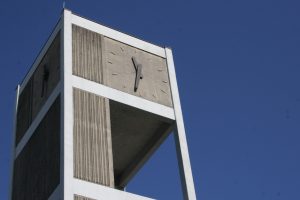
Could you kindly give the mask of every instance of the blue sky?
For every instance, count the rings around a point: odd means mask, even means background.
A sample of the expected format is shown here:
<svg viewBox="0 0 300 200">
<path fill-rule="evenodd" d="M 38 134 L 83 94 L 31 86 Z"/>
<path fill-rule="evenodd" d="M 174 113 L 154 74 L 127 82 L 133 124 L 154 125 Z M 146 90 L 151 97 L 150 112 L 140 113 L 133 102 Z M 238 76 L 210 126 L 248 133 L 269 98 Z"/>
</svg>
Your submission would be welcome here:
<svg viewBox="0 0 300 200">
<path fill-rule="evenodd" d="M 69 0 L 66 4 L 73 12 L 114 28 L 162 46 L 171 46 L 173 50 L 192 165 L 196 190 L 198 199 L 213 200 L 272 200 L 276 199 L 293 200 L 300 200 L 300 88 L 300 2 L 295 0 L 254 0 L 250 1 L 232 0 L 194 0 L 186 1 L 172 0 L 157 1 L 159 0 L 145 1 L 129 0 L 125 1 Z M 55 0 L 49 1 L 28 0 L 26 1 L 2 1 L 0 8 L 0 59 L 2 72 L 0 74 L 0 131 L 0 199 L 7 199 L 10 152 L 15 87 L 22 79 L 45 42 L 61 13 L 62 1 Z M 128 191 L 159 199 L 182 200 L 173 138 L 169 137 L 160 149 L 128 186 Z"/>
</svg>

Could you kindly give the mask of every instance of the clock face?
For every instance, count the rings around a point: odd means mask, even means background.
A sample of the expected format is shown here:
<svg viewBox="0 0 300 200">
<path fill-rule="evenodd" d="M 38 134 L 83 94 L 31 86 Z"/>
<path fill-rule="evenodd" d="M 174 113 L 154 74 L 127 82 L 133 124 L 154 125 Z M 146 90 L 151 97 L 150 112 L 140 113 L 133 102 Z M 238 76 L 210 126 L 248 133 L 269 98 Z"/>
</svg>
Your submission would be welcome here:
<svg viewBox="0 0 300 200">
<path fill-rule="evenodd" d="M 165 59 L 114 40 L 104 37 L 102 46 L 103 50 L 104 83 L 106 85 L 121 91 L 153 101 L 167 106 L 172 107 L 172 102 L 171 97 L 169 80 L 167 66 Z"/>
<path fill-rule="evenodd" d="M 73 42 L 73 74 L 92 81 L 109 86 L 110 87 L 157 103 L 172 107 L 172 103 L 168 73 L 166 59 L 163 58 L 133 47 L 106 37 L 96 33 L 77 26 L 73 26 L 73 34 L 72 38 Z"/>
</svg>

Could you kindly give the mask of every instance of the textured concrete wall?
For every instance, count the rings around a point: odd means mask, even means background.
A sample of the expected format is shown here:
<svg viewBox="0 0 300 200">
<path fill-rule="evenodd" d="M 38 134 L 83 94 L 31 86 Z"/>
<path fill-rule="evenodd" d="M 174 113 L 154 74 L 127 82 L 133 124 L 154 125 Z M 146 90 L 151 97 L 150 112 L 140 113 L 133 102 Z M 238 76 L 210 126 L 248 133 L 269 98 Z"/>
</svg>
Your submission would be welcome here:
<svg viewBox="0 0 300 200">
<path fill-rule="evenodd" d="M 53 104 L 24 148 L 15 160 L 13 180 L 13 194 L 12 199 L 16 200 L 47 199 L 52 193 L 58 185 L 60 181 L 60 109 L 60 97 L 58 97 Z"/>
<path fill-rule="evenodd" d="M 60 31 L 58 34 L 44 56 L 30 79 L 24 89 L 20 95 L 18 108 L 17 115 L 17 124 L 16 141 L 16 145 L 17 145 L 25 133 L 48 98 L 58 83 L 60 78 Z"/>
<path fill-rule="evenodd" d="M 110 125 L 109 106 L 108 99 L 103 98 L 91 93 L 85 92 L 74 88 L 74 141 L 74 176 L 77 178 L 88 181 L 104 185 L 114 187 L 113 165 L 111 141 L 111 132 Z"/>
<path fill-rule="evenodd" d="M 172 107 L 172 103 L 170 89 L 166 60 L 162 58 L 119 42 L 105 37 L 104 40 L 104 66 L 106 73 L 106 85 L 111 87 L 128 93 L 137 96 L 144 98 L 148 100 L 162 104 L 167 106 Z M 135 82 L 136 74 L 132 59 L 133 55 L 136 59 L 137 63 L 142 65 L 142 71 L 143 77 L 140 81 L 137 91 L 134 91 L 134 86 Z"/>
<path fill-rule="evenodd" d="M 96 200 L 94 199 L 93 199 L 81 196 L 77 195 L 74 195 L 74 200 Z"/>
<path fill-rule="evenodd" d="M 73 74 L 80 77 L 99 83 L 103 83 L 103 78 L 102 55 L 102 51 L 101 38 L 102 36 L 98 34 L 79 27 L 74 25 L 72 27 L 72 54 L 73 58 L 72 62 L 73 66 Z"/>
</svg>

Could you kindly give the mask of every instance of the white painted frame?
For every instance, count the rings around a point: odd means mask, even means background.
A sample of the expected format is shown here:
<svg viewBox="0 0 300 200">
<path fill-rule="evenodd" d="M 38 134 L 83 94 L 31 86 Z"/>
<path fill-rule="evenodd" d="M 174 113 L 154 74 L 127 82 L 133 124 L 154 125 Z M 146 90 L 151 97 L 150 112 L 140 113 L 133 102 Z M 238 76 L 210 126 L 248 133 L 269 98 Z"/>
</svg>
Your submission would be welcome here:
<svg viewBox="0 0 300 200">
<path fill-rule="evenodd" d="M 152 198 L 145 197 L 127 192 L 126 192 L 108 187 L 93 183 L 78 179 L 74 178 L 72 183 L 74 191 L 76 191 L 76 195 L 83 196 L 88 198 L 100 200 L 100 199 L 117 200 L 152 200 Z"/>
<path fill-rule="evenodd" d="M 61 77 L 63 84 L 61 115 L 62 123 L 62 130 L 61 147 L 62 151 L 61 156 L 62 163 L 61 168 L 61 182 L 63 186 L 63 199 L 68 200 L 74 199 L 74 190 L 72 182 L 74 178 L 73 157 L 73 99 L 72 76 L 72 21 L 71 23 L 72 16 L 71 12 L 64 9 L 62 18 L 63 22 L 62 33 L 63 33 L 62 42 L 62 60 L 61 58 L 62 66 L 62 72 Z"/>
<path fill-rule="evenodd" d="M 156 114 L 175 120 L 176 126 L 174 136 L 175 136 L 176 148 L 183 194 L 185 200 L 196 200 L 196 196 L 190 161 L 189 156 L 185 130 L 180 101 L 176 77 L 174 62 L 171 48 L 164 48 L 151 44 L 117 31 L 72 14 L 72 24 L 82 27 L 110 38 L 159 56 L 167 59 L 167 63 L 174 109 L 169 110 L 163 106 L 152 102 L 148 104 L 143 103 L 144 99 L 138 97 L 134 97 L 128 94 L 91 81 L 85 80 L 85 79 L 73 76 L 73 87 L 88 91 L 113 100 Z M 165 111 L 169 111 L 167 115 Z"/>
<path fill-rule="evenodd" d="M 176 120 L 175 121 L 176 125 L 175 134 L 174 132 L 176 146 L 178 165 L 179 163 L 179 169 L 181 178 L 181 182 L 184 199 L 189 200 L 196 200 L 196 195 L 194 185 L 190 161 L 189 156 L 188 147 L 186 139 L 186 135 L 185 131 L 183 118 L 180 101 L 179 94 L 176 77 L 175 68 L 172 51 L 170 48 L 165 48 L 169 75 L 172 96 Z"/>
<path fill-rule="evenodd" d="M 74 199 L 74 195 L 79 195 L 95 199 L 130 200 L 142 200 L 151 199 L 144 197 L 118 190 L 81 180 L 74 178 L 73 155 L 73 100 L 73 88 L 77 88 L 83 90 L 99 94 L 105 97 L 108 96 L 115 100 L 119 100 L 124 103 L 132 105 L 128 100 L 133 100 L 134 102 L 141 101 L 148 107 L 153 103 L 137 97 L 133 97 L 123 92 L 112 89 L 100 84 L 95 83 L 72 75 L 72 22 L 71 20 L 73 15 L 70 11 L 64 10 L 62 18 L 63 22 L 62 32 L 63 36 L 62 44 L 62 69 L 63 73 L 61 78 L 62 84 L 61 113 L 62 118 L 61 127 L 62 136 L 61 141 L 61 147 L 63 150 L 61 153 L 61 187 L 63 188 L 62 193 L 63 199 L 69 200 Z M 155 110 L 164 109 L 169 117 L 174 118 L 174 113 L 173 109 L 164 107 L 159 105 L 159 107 Z"/>
<path fill-rule="evenodd" d="M 61 199 L 69 200 L 73 199 L 75 194 L 97 199 L 136 200 L 151 199 L 129 193 L 74 178 L 73 156 L 73 88 L 77 88 L 89 92 L 129 105 L 155 114 L 172 120 L 176 123 L 175 137 L 177 156 L 181 178 L 181 182 L 185 200 L 196 200 L 196 197 L 187 144 L 181 107 L 172 52 L 170 48 L 164 48 L 148 43 L 136 38 L 106 27 L 73 14 L 68 10 L 64 10 L 60 19 L 52 34 L 20 86 L 17 91 L 16 107 L 19 94 L 22 91 L 49 47 L 59 30 L 61 30 L 61 80 L 47 101 L 43 106 L 35 119 L 16 148 L 13 143 L 12 153 L 15 159 L 28 141 L 36 128 L 58 95 L 61 94 L 61 114 L 60 175 L 60 184 L 55 190 L 49 198 L 50 200 Z M 121 42 L 167 59 L 167 63 L 172 97 L 174 108 L 172 108 L 137 97 L 103 85 L 72 75 L 72 24 L 85 28 Z M 15 122 L 16 120 L 16 112 L 15 114 Z"/>
</svg>

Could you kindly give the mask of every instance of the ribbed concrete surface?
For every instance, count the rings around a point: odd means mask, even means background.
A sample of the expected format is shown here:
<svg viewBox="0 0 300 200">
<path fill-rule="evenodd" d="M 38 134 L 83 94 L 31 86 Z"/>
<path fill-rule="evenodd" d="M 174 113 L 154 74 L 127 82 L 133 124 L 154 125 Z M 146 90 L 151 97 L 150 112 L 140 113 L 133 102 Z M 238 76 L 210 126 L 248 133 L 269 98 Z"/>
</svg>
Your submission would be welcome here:
<svg viewBox="0 0 300 200">
<path fill-rule="evenodd" d="M 74 176 L 80 179 L 112 187 L 114 186 L 113 169 L 112 149 L 111 144 L 111 134 L 110 125 L 109 106 L 108 99 L 103 98 L 87 92 L 81 91 L 83 90 L 74 89 L 74 159 Z"/>
<path fill-rule="evenodd" d="M 93 199 L 81 196 L 77 195 L 74 195 L 74 200 L 96 200 L 94 199 Z"/>
<path fill-rule="evenodd" d="M 81 28 L 77 26 L 73 25 L 72 28 L 72 51 L 73 61 L 72 59 L 73 65 L 73 74 L 80 77 L 93 81 L 100 83 L 103 83 L 103 77 L 102 56 L 101 35 L 91 31 Z"/>
</svg>

